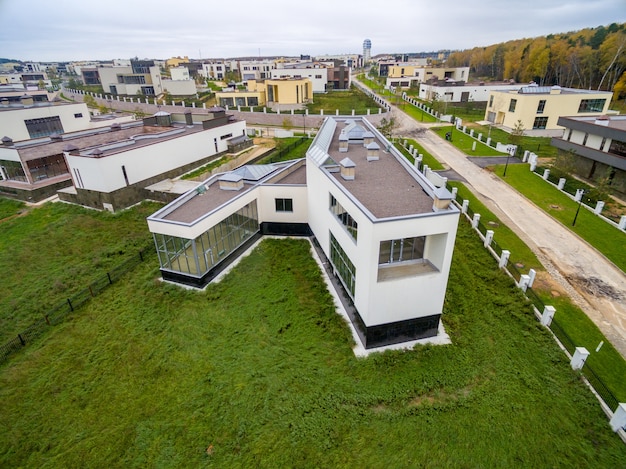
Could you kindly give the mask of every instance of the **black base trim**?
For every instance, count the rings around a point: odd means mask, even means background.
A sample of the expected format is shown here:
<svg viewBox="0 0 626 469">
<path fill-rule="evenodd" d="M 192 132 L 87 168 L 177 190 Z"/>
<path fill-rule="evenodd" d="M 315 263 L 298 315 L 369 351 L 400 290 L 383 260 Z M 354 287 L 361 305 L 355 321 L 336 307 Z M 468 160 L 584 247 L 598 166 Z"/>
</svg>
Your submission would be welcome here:
<svg viewBox="0 0 626 469">
<path fill-rule="evenodd" d="M 437 336 L 441 316 L 440 314 L 372 326 L 366 326 L 357 310 L 352 310 L 349 315 L 365 348 L 368 349 Z"/>
<path fill-rule="evenodd" d="M 307 223 L 286 223 L 264 222 L 260 224 L 261 233 L 264 235 L 287 236 L 303 236 L 307 237 L 312 236 L 312 231 Z"/>
</svg>

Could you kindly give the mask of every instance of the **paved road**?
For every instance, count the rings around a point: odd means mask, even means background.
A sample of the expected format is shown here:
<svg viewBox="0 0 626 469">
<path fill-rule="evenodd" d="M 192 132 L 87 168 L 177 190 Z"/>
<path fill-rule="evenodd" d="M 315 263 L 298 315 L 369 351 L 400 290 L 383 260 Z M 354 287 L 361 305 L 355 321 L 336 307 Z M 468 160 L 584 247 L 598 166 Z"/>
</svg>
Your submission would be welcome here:
<svg viewBox="0 0 626 469">
<path fill-rule="evenodd" d="M 394 108 L 393 115 L 399 124 L 397 134 L 415 139 L 452 170 L 461 175 L 483 203 L 515 232 L 535 253 L 546 268 L 548 275 L 537 278 L 556 292 L 565 292 L 581 307 L 626 359 L 626 275 L 591 246 L 490 172 L 482 168 L 449 143 L 443 140 L 400 110 Z M 616 231 L 616 242 L 624 242 L 624 235 Z"/>
</svg>

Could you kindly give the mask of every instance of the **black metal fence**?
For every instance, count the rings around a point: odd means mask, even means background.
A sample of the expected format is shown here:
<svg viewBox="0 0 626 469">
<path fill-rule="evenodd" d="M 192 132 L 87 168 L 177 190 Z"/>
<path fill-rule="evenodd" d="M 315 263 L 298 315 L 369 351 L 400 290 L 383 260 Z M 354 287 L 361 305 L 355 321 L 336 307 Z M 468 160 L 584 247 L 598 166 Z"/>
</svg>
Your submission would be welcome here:
<svg viewBox="0 0 626 469">
<path fill-rule="evenodd" d="M 95 280 L 85 288 L 48 310 L 43 316 L 17 335 L 17 336 L 0 346 L 0 362 L 7 360 L 9 356 L 21 349 L 38 338 L 52 326 L 60 323 L 70 314 L 117 281 L 126 273 L 133 269 L 139 264 L 144 261 L 144 252 L 150 248 L 147 247 L 140 250 L 137 254 L 115 267 L 110 271 Z"/>
<path fill-rule="evenodd" d="M 296 148 L 310 141 L 307 137 L 302 137 L 297 140 L 263 158 L 262 162 L 266 164 L 278 162 L 283 161 L 286 155 Z"/>
</svg>

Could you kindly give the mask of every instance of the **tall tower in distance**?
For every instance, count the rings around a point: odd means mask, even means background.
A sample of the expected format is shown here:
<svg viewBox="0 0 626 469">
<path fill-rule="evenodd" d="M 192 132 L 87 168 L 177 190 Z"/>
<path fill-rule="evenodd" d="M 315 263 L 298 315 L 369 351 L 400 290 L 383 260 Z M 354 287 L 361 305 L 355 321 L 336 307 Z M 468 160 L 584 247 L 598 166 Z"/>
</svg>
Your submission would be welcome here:
<svg viewBox="0 0 626 469">
<path fill-rule="evenodd" d="M 364 64 L 370 61 L 371 59 L 371 40 L 369 39 L 365 39 L 363 43 L 363 60 Z"/>
</svg>

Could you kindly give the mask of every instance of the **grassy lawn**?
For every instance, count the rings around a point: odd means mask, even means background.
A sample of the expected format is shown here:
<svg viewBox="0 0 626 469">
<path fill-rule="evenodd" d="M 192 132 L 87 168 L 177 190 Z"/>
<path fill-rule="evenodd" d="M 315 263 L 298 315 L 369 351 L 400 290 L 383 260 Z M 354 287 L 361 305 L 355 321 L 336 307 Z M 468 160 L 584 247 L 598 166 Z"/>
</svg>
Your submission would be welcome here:
<svg viewBox="0 0 626 469">
<path fill-rule="evenodd" d="M 523 154 L 524 150 L 528 150 L 535 153 L 540 157 L 556 157 L 557 153 L 557 148 L 550 145 L 551 137 L 538 137 L 522 136 L 519 146 L 518 154 Z M 484 126 L 476 124 L 468 124 L 468 128 L 474 129 L 476 134 L 481 132 L 486 139 L 487 134 L 491 136 L 492 142 L 499 142 L 503 144 L 511 143 L 511 137 L 509 133 L 495 127 L 489 128 L 489 126 Z"/>
<path fill-rule="evenodd" d="M 414 106 L 410 104 L 403 101 L 398 107 L 404 112 L 415 120 L 419 122 L 423 122 L 430 123 L 437 122 L 437 119 L 433 116 Z M 395 105 L 395 100 L 393 102 Z"/>
<path fill-rule="evenodd" d="M 505 181 L 554 218 L 559 221 L 589 243 L 619 267 L 622 271 L 626 271 L 626 251 L 624 247 L 626 240 L 626 234 L 598 218 L 591 212 L 583 208 L 580 209 L 575 226 L 571 226 L 579 204 L 563 194 L 556 188 L 548 184 L 540 177 L 532 173 L 527 165 L 509 165 Z M 495 173 L 502 178 L 504 165 L 495 166 Z"/>
<path fill-rule="evenodd" d="M 626 458 L 626 447 L 610 430 L 603 412 L 544 329 L 539 326 L 509 279 L 498 270 L 466 223 L 461 223 L 443 318 L 454 345 L 421 347 L 409 352 L 394 351 L 357 360 L 352 353 L 350 332 L 337 314 L 305 240 L 266 240 L 220 283 L 196 293 L 157 281 L 157 261 L 143 263 L 124 281 L 113 286 L 40 342 L 29 347 L 0 369 L 0 464 L 5 467 L 324 467 L 417 467 L 428 461 L 435 467 L 619 467 Z"/>
<path fill-rule="evenodd" d="M 105 275 L 107 271 L 151 244 L 151 237 L 146 225 L 145 217 L 154 212 L 159 205 L 149 202 L 117 214 L 100 212 L 62 203 L 48 203 L 38 208 L 28 208 L 28 214 L 3 221 L 0 225 L 0 263 L 3 267 L 3 280 L 0 284 L 0 343 L 5 342 L 19 333 L 52 307 L 63 301 L 77 291 L 88 286 L 95 278 Z M 0 209 L 4 212 L 7 206 L 14 206 L 14 201 L 7 202 L 3 200 Z"/>
<path fill-rule="evenodd" d="M 448 181 L 448 184 L 453 187 L 457 187 L 457 196 L 456 200 L 460 203 L 464 200 L 469 200 L 469 206 L 472 211 L 481 215 L 481 223 L 489 229 L 494 231 L 494 240 L 504 249 L 509 250 L 511 254 L 510 261 L 515 264 L 519 263 L 525 266 L 524 271 L 532 268 L 538 271 L 545 270 L 543 266 L 529 247 L 506 225 L 497 218 L 462 182 L 454 181 Z"/>
<path fill-rule="evenodd" d="M 443 165 L 433 156 L 421 146 L 413 139 L 407 139 L 407 146 L 413 145 L 418 150 L 418 154 L 422 154 L 423 158 L 422 163 L 427 165 L 433 170 L 441 170 L 445 169 Z M 396 148 L 412 163 L 414 163 L 415 158 L 409 154 L 408 150 L 403 147 L 400 142 L 396 142 Z M 405 140 L 401 138 L 397 140 Z"/>
<path fill-rule="evenodd" d="M 480 142 L 452 126 L 453 125 L 447 125 L 445 126 L 432 128 L 431 130 L 444 139 L 447 132 L 451 132 L 452 138 L 451 144 L 460 150 L 470 156 L 506 156 L 506 154 L 495 150 L 495 149 L 481 142 Z M 476 149 L 474 152 L 472 149 L 474 142 L 476 143 Z"/>
<path fill-rule="evenodd" d="M 26 204 L 21 201 L 10 199 L 0 197 L 0 224 L 8 218 L 19 214 L 26 209 Z"/>
<path fill-rule="evenodd" d="M 545 304 L 554 306 L 557 312 L 555 317 L 559 324 L 574 342 L 578 346 L 586 347 L 592 353 L 587 362 L 601 378 L 609 388 L 623 403 L 626 399 L 626 383 L 623 378 L 626 374 L 626 361 L 609 342 L 598 328 L 581 309 L 574 305 L 568 297 L 553 297 L 551 290 L 543 290 L 533 287 Z M 523 272 L 527 272 L 531 268 L 539 272 L 545 270 L 543 266 L 532 251 L 521 239 L 482 204 L 464 184 L 456 181 L 450 181 L 449 185 L 458 188 L 457 201 L 470 200 L 469 207 L 476 213 L 481 213 L 481 223 L 494 231 L 494 239 L 502 248 L 511 251 L 510 262 L 524 264 Z M 596 347 L 603 340 L 604 344 L 599 352 L 595 352 Z"/>
<path fill-rule="evenodd" d="M 310 114 L 319 114 L 322 109 L 326 115 L 334 115 L 337 109 L 341 115 L 351 114 L 352 110 L 359 114 L 365 114 L 369 108 L 372 114 L 377 113 L 380 106 L 371 98 L 361 91 L 353 87 L 351 90 L 339 91 L 335 91 L 323 94 L 314 94 L 313 103 L 307 104 L 307 108 Z"/>
<path fill-rule="evenodd" d="M 276 150 L 266 157 L 258 162 L 257 164 L 266 164 L 302 158 L 306 157 L 306 152 L 311 144 L 311 139 L 302 139 L 302 137 L 289 137 L 291 138 L 279 139 L 274 139 L 277 143 Z M 288 147 L 293 146 L 292 149 Z"/>
</svg>

